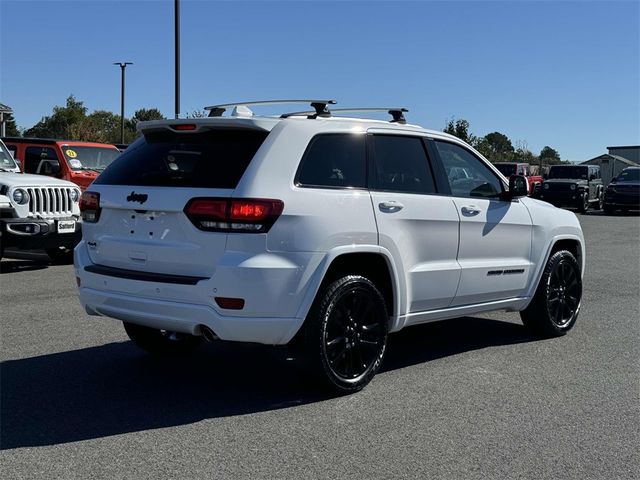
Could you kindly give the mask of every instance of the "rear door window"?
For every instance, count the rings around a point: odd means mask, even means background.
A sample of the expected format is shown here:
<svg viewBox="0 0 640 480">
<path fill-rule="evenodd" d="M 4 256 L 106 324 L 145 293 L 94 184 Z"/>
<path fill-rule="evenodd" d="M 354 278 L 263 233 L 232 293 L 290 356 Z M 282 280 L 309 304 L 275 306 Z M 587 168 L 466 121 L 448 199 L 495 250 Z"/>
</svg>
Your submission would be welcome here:
<svg viewBox="0 0 640 480">
<path fill-rule="evenodd" d="M 96 180 L 95 184 L 211 188 L 235 188 L 255 154 L 269 133 L 264 131 L 222 129 L 193 133 L 184 133 L 165 131 L 148 133 L 125 150 Z"/>
<path fill-rule="evenodd" d="M 328 188 L 366 188 L 366 146 L 364 134 L 321 134 L 312 139 L 302 159 L 296 179 L 297 186 Z"/>
<path fill-rule="evenodd" d="M 423 140 L 417 137 L 394 135 L 373 135 L 373 141 L 376 175 L 374 188 L 377 190 L 412 193 L 436 193 L 434 180 L 429 164 Z"/>
</svg>

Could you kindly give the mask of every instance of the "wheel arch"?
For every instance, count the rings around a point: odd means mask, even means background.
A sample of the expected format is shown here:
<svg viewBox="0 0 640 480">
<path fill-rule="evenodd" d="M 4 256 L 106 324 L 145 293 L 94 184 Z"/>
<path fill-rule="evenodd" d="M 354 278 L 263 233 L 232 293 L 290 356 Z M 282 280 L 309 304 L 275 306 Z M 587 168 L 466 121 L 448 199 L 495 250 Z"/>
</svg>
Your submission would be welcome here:
<svg viewBox="0 0 640 480">
<path fill-rule="evenodd" d="M 572 253 L 580 265 L 581 271 L 584 269 L 584 265 L 583 250 L 581 242 L 576 238 L 561 238 L 552 243 L 551 247 L 547 256 L 547 259 L 556 252 L 562 250 L 566 250 Z"/>
<path fill-rule="evenodd" d="M 526 295 L 530 299 L 522 307 L 523 310 L 530 302 L 537 288 L 543 273 L 546 264 L 551 255 L 560 250 L 567 250 L 575 256 L 580 266 L 582 276 L 584 276 L 585 260 L 585 253 L 584 240 L 580 236 L 571 234 L 561 234 L 553 237 L 548 244 L 540 261 Z"/>
<path fill-rule="evenodd" d="M 401 276 L 390 253 L 386 250 L 376 245 L 371 246 L 339 247 L 329 252 L 317 267 L 296 317 L 305 319 L 320 290 L 328 283 L 344 275 L 361 275 L 372 281 L 381 292 L 385 301 L 390 319 L 389 330 L 393 331 L 403 304 L 406 300 L 402 297 L 403 285 L 401 285 Z"/>
</svg>

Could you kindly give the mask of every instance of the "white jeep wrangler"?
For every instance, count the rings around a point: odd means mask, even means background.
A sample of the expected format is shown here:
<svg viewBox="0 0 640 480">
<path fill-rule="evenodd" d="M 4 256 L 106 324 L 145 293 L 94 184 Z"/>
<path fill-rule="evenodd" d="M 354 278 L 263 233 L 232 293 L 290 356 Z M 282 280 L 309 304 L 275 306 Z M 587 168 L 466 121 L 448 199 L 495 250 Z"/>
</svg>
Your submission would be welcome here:
<svg viewBox="0 0 640 480">
<path fill-rule="evenodd" d="M 6 248 L 31 249 L 45 249 L 53 262 L 70 262 L 73 257 L 73 249 L 81 239 L 81 229 L 79 204 L 80 190 L 76 185 L 70 182 L 42 175 L 21 174 L 17 164 L 4 144 L 0 140 L 0 260 Z"/>
<path fill-rule="evenodd" d="M 329 110 L 330 101 L 309 101 L 315 110 L 272 117 L 253 115 L 247 106 L 265 102 L 213 106 L 209 118 L 140 123 L 141 137 L 107 168 L 82 197 L 83 239 L 74 252 L 80 300 L 88 313 L 120 319 L 133 343 L 152 353 L 190 352 L 202 339 L 298 345 L 310 368 L 330 386 L 342 391 L 358 391 L 372 379 L 383 361 L 388 334 L 414 324 L 496 310 L 520 311 L 524 324 L 541 336 L 563 335 L 574 325 L 580 306 L 585 253 L 582 231 L 575 214 L 528 197 L 525 177 L 515 176 L 509 181 L 475 150 L 453 136 L 407 124 L 400 108 L 380 109 L 392 115 L 391 121 L 341 117 L 347 109 Z M 222 114 L 231 106 L 235 106 L 231 117 Z"/>
</svg>

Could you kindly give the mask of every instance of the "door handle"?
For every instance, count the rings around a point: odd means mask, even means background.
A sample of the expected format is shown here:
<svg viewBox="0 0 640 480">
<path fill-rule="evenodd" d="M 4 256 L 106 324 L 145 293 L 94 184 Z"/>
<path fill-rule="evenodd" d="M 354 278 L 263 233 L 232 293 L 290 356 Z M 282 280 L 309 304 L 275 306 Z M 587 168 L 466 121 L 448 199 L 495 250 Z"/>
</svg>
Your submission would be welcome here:
<svg viewBox="0 0 640 480">
<path fill-rule="evenodd" d="M 386 212 L 392 213 L 401 210 L 404 206 L 400 202 L 394 201 L 387 201 L 379 203 L 379 207 L 381 211 Z"/>
<path fill-rule="evenodd" d="M 473 216 L 477 215 L 482 211 L 473 205 L 469 206 L 463 206 L 461 209 L 462 214 L 468 216 Z"/>
</svg>

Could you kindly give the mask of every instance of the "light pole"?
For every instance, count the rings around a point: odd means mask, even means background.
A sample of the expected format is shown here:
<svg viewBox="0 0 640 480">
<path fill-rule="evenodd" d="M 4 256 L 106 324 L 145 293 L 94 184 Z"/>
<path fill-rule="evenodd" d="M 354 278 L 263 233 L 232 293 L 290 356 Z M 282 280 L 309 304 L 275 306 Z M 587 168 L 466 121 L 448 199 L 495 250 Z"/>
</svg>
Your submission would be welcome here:
<svg viewBox="0 0 640 480">
<path fill-rule="evenodd" d="M 174 0 L 174 10 L 175 56 L 175 119 L 179 118 L 180 106 L 180 4 L 179 0 Z"/>
<path fill-rule="evenodd" d="M 114 62 L 113 65 L 118 65 L 121 69 L 121 139 L 120 143 L 124 145 L 124 110 L 125 88 L 125 70 L 127 65 L 132 65 L 132 62 Z"/>
</svg>

